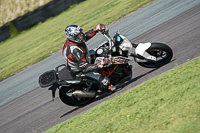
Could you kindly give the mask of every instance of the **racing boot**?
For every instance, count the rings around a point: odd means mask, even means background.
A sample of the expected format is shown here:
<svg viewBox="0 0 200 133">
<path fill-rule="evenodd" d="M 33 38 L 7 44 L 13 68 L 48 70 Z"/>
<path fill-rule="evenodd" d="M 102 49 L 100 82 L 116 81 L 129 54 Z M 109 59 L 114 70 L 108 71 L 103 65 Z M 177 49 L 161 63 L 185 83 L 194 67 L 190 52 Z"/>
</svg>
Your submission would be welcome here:
<svg viewBox="0 0 200 133">
<path fill-rule="evenodd" d="M 110 85 L 108 87 L 108 91 L 114 92 L 116 90 L 116 86 Z"/>
</svg>

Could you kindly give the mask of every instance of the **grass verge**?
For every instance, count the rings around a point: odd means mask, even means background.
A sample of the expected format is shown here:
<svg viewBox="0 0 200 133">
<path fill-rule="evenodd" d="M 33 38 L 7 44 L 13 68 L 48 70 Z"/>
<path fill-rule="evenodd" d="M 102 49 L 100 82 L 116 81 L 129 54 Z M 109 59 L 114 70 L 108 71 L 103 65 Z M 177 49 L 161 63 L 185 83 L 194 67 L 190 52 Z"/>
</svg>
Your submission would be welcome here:
<svg viewBox="0 0 200 133">
<path fill-rule="evenodd" d="M 35 9 L 51 1 L 52 0 L 0 0 L 0 26 L 1 26 L 6 23 L 18 17 L 19 16 L 25 15 L 24 14 L 34 10 Z"/>
<path fill-rule="evenodd" d="M 124 132 L 131 133 L 129 132 L 143 133 L 147 132 L 158 133 L 162 132 L 163 133 L 196 133 L 200 132 L 200 88 L 200 58 L 195 60 L 180 67 L 173 69 L 166 73 L 146 82 L 143 84 L 111 100 L 105 102 L 99 105 L 87 112 L 83 114 L 77 116 L 69 120 L 54 127 L 45 133 L 75 133 L 84 132 L 88 133 L 93 132 L 97 133 L 108 132 L 115 132 L 120 133 Z"/>
<path fill-rule="evenodd" d="M 62 48 L 66 38 L 64 30 L 67 25 L 74 24 L 78 24 L 86 31 L 90 29 L 95 27 L 98 23 L 110 23 L 126 15 L 131 12 L 132 12 L 154 0 L 107 0 L 102 2 L 102 0 L 88 0 L 75 6 L 55 17 L 49 19 L 43 23 L 41 23 L 34 27 L 22 33 L 17 36 L 6 41 L 0 44 L 0 50 L 1 48 L 0 55 L 0 81 L 10 76 L 14 73 L 30 65 L 34 64 L 51 55 Z"/>
</svg>

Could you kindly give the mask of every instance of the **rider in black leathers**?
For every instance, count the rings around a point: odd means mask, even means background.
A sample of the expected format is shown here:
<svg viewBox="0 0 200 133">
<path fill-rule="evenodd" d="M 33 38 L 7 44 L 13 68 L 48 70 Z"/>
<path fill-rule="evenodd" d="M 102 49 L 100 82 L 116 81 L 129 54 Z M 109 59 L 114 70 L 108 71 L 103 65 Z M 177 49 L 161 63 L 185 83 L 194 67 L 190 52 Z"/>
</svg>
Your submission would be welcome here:
<svg viewBox="0 0 200 133">
<path fill-rule="evenodd" d="M 98 64 L 91 64 L 91 59 L 90 54 L 86 45 L 85 42 L 92 38 L 92 37 L 96 35 L 96 33 L 105 29 L 105 26 L 102 24 L 97 25 L 94 29 L 89 30 L 88 32 L 84 33 L 82 28 L 80 26 L 73 24 L 74 25 L 67 26 L 65 30 L 65 31 L 67 38 L 67 39 L 64 45 L 62 53 L 66 61 L 67 68 L 68 68 L 72 76 L 72 77 L 77 78 L 81 73 L 81 77 L 91 78 L 92 79 L 96 81 L 97 81 L 98 86 L 102 89 L 107 89 L 111 91 L 115 91 L 115 87 L 111 85 L 109 85 L 109 79 L 100 74 L 96 72 L 99 68 L 103 68 L 105 63 L 106 62 L 102 62 Z"/>
</svg>

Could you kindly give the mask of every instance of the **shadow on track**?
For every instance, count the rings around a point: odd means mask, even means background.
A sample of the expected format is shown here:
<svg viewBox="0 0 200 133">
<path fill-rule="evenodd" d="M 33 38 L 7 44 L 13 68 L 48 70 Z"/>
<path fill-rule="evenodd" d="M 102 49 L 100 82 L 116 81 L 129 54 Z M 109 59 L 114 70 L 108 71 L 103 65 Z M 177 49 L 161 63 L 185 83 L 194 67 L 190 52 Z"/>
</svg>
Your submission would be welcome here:
<svg viewBox="0 0 200 133">
<path fill-rule="evenodd" d="M 77 111 L 79 109 L 85 106 L 80 106 L 80 107 L 77 107 L 71 110 L 72 110 L 62 115 L 62 116 L 59 117 L 61 118 L 71 113 L 73 113 L 74 111 Z M 86 106 L 86 105 L 85 105 Z"/>
<path fill-rule="evenodd" d="M 131 79 L 128 81 L 124 83 L 118 85 L 117 88 L 121 88 L 117 90 L 120 90 L 124 88 L 124 87 L 132 83 L 145 76 L 153 72 L 158 69 L 160 68 L 155 68 L 143 74 Z"/>
</svg>

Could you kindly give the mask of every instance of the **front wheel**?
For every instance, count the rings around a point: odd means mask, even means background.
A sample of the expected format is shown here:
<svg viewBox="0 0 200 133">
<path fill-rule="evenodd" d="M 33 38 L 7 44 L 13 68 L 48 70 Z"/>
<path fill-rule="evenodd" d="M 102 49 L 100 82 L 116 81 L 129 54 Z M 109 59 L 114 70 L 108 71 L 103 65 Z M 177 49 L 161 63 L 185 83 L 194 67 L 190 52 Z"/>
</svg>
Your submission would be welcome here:
<svg viewBox="0 0 200 133">
<path fill-rule="evenodd" d="M 72 95 L 73 92 L 77 90 L 82 90 L 87 89 L 86 86 L 82 85 L 71 85 L 69 86 L 63 86 L 61 87 L 59 92 L 59 96 L 62 102 L 68 105 L 73 106 L 83 106 L 92 102 L 95 98 L 96 97 L 92 98 L 77 98 Z"/>
<path fill-rule="evenodd" d="M 145 51 L 149 54 L 156 57 L 157 61 L 155 62 L 150 62 L 146 61 L 142 62 L 137 62 L 135 58 L 135 60 L 140 66 L 148 68 L 157 68 L 162 66 L 168 63 L 169 63 L 173 56 L 173 52 L 171 48 L 167 45 L 162 43 L 152 43 L 152 45 Z"/>
</svg>

